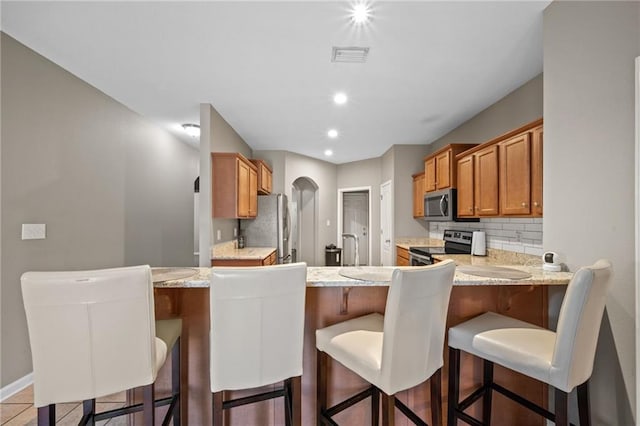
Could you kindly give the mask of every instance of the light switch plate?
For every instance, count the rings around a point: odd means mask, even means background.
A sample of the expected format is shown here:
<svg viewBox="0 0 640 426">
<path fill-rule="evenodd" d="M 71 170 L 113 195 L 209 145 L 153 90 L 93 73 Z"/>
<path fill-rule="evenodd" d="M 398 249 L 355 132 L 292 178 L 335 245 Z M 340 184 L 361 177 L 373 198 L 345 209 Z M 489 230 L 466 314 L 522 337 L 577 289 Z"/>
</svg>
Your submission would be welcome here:
<svg viewBox="0 0 640 426">
<path fill-rule="evenodd" d="M 41 239 L 46 239 L 46 224 L 22 224 L 22 240 Z"/>
</svg>

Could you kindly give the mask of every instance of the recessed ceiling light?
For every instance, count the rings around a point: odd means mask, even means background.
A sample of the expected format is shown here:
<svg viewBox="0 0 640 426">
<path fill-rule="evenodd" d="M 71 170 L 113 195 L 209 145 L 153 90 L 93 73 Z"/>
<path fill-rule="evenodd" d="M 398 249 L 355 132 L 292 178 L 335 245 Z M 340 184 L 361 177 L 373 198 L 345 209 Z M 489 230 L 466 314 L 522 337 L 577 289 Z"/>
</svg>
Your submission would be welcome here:
<svg viewBox="0 0 640 426">
<path fill-rule="evenodd" d="M 325 156 L 331 156 L 333 155 L 333 151 L 329 149 L 328 149 L 324 151 Z"/>
<path fill-rule="evenodd" d="M 335 104 L 341 105 L 346 103 L 347 101 L 347 97 L 345 93 L 340 92 L 335 94 L 333 99 Z"/>
<path fill-rule="evenodd" d="M 200 136 L 200 126 L 196 124 L 192 124 L 188 123 L 182 125 L 183 128 L 188 135 L 192 137 L 197 138 Z"/>
<path fill-rule="evenodd" d="M 362 24 L 368 21 L 370 16 L 370 9 L 366 3 L 357 3 L 353 8 L 351 14 L 352 21 L 356 24 Z"/>
<path fill-rule="evenodd" d="M 338 134 L 338 131 L 335 129 L 330 129 L 327 133 L 327 134 L 329 138 L 333 139 L 337 138 Z"/>
</svg>

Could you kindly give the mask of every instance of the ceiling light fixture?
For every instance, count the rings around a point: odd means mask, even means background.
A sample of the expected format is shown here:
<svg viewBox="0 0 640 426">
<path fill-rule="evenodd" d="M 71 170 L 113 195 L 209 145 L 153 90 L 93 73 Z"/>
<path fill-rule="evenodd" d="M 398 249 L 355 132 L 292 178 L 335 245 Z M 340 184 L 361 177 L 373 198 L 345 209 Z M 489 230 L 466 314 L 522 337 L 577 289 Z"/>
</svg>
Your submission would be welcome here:
<svg viewBox="0 0 640 426">
<path fill-rule="evenodd" d="M 351 13 L 351 17 L 352 21 L 356 24 L 361 24 L 365 23 L 369 20 L 370 14 L 370 9 L 366 3 L 362 2 L 355 5 L 354 6 Z"/>
<path fill-rule="evenodd" d="M 182 124 L 182 126 L 185 132 L 190 136 L 194 138 L 199 138 L 200 136 L 200 126 L 196 124 L 192 124 L 188 123 L 189 124 Z"/>
<path fill-rule="evenodd" d="M 344 104 L 346 103 L 348 98 L 347 97 L 345 93 L 340 92 L 335 94 L 333 99 L 335 104 L 340 105 Z"/>
<path fill-rule="evenodd" d="M 329 138 L 333 139 L 337 138 L 338 134 L 338 131 L 335 129 L 330 129 L 327 133 L 327 134 Z"/>
<path fill-rule="evenodd" d="M 333 155 L 333 151 L 329 149 L 328 149 L 324 151 L 325 156 L 331 156 Z"/>
</svg>

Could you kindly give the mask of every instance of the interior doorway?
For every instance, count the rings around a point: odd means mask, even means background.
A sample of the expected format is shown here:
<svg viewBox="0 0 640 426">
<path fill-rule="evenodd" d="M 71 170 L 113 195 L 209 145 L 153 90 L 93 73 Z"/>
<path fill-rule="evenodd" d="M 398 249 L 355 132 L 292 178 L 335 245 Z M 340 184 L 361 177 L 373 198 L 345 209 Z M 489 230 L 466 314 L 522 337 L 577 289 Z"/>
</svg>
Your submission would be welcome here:
<svg viewBox="0 0 640 426">
<path fill-rule="evenodd" d="M 338 203 L 338 245 L 343 248 L 342 257 L 344 265 L 354 265 L 355 259 L 355 250 L 356 246 L 354 238 L 343 238 L 343 234 L 352 234 L 357 236 L 358 242 L 358 251 L 359 265 L 369 265 L 371 257 L 371 237 L 370 233 L 371 215 L 371 187 L 362 187 L 358 188 L 347 188 L 338 190 L 338 194 L 339 198 Z"/>
<path fill-rule="evenodd" d="M 295 179 L 292 185 L 292 196 L 289 202 L 289 206 L 291 221 L 290 242 L 292 262 L 305 262 L 310 266 L 315 266 L 317 257 L 317 232 L 318 202 L 317 197 L 318 185 L 311 179 L 307 177 L 300 177 Z"/>
</svg>

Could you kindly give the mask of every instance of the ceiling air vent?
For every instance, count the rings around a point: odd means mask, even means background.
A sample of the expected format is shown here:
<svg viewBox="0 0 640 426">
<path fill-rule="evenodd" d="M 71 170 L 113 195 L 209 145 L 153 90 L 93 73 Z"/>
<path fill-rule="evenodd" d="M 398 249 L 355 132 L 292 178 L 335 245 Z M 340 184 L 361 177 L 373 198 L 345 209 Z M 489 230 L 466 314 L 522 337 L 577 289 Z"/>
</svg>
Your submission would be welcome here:
<svg viewBox="0 0 640 426">
<path fill-rule="evenodd" d="M 369 52 L 369 47 L 332 47 L 332 62 L 359 63 L 365 63 Z"/>
</svg>

